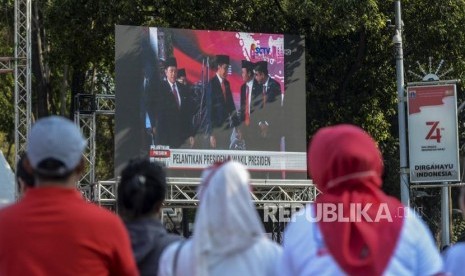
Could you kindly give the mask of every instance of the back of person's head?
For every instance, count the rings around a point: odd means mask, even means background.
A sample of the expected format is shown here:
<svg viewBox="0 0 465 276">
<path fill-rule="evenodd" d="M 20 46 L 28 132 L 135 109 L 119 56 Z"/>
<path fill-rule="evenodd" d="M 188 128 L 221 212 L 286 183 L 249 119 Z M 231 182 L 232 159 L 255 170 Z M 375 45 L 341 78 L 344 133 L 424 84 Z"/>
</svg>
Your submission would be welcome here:
<svg viewBox="0 0 465 276">
<path fill-rule="evenodd" d="M 30 172 L 28 168 L 26 168 L 26 164 L 27 155 L 23 154 L 18 161 L 16 167 L 16 176 L 18 192 L 20 194 L 24 193 L 26 190 L 35 186 L 35 182 L 34 177 L 31 170 Z"/>
<path fill-rule="evenodd" d="M 264 229 L 252 200 L 250 193 L 250 175 L 244 165 L 234 161 L 229 161 L 221 164 L 217 164 L 212 167 L 205 170 L 202 175 L 202 181 L 199 192 L 200 205 L 196 215 L 193 235 L 195 252 L 196 275 L 207 275 L 208 267 L 210 267 L 219 259 L 226 259 L 230 256 L 244 252 L 252 246 L 258 241 L 264 238 Z"/>
<path fill-rule="evenodd" d="M 38 181 L 37 185 L 43 182 L 52 182 L 57 183 L 66 182 L 74 172 L 79 173 L 83 168 L 83 162 L 82 155 L 86 146 L 86 141 L 79 129 L 72 121 L 66 118 L 58 116 L 50 116 L 38 120 L 33 126 L 29 135 L 27 148 L 28 158 L 34 174 Z"/>
<path fill-rule="evenodd" d="M 202 175 L 202 182 L 199 191 L 200 209 L 197 211 L 198 219 L 203 215 L 210 218 L 207 222 L 211 228 L 215 228 L 219 236 L 223 235 L 222 231 L 228 227 L 232 227 L 241 235 L 257 229 L 252 226 L 259 222 L 259 218 L 252 200 L 250 193 L 250 174 L 245 166 L 235 161 L 228 161 L 223 163 L 219 163 L 205 170 Z M 258 230 L 263 230 L 260 226 Z M 209 232 L 214 229 L 209 229 Z M 196 220 L 196 227 L 198 225 Z"/>
<path fill-rule="evenodd" d="M 268 65 L 267 61 L 260 61 L 256 63 L 255 64 L 254 71 L 257 72 L 263 73 L 266 77 L 268 74 Z"/>
<path fill-rule="evenodd" d="M 241 68 L 246 69 L 247 74 L 249 77 L 253 77 L 253 73 L 254 63 L 251 62 L 247 60 L 242 60 L 241 63 Z"/>
<path fill-rule="evenodd" d="M 227 55 L 216 55 L 215 59 L 214 60 L 214 67 L 218 67 L 224 65 L 229 65 L 230 63 L 230 57 Z"/>
<path fill-rule="evenodd" d="M 157 163 L 152 163 L 147 159 L 134 159 L 129 162 L 122 172 L 120 182 L 118 188 L 118 205 L 121 215 L 127 219 L 135 219 L 154 215 L 158 213 L 164 200 L 167 188 L 166 181 L 166 175 L 161 165 Z"/>
<path fill-rule="evenodd" d="M 346 185 L 352 180 L 360 179 L 367 184 L 377 186 L 381 186 L 383 167 L 382 155 L 372 137 L 362 129 L 354 125 L 342 124 L 323 128 L 318 131 L 314 136 L 309 146 L 307 158 L 308 171 L 315 182 L 319 190 L 325 193 L 335 189 L 350 189 L 352 185 Z"/>
<path fill-rule="evenodd" d="M 338 215 L 336 220 L 327 219 L 325 211 L 321 211 L 322 218 L 318 221 L 318 225 L 324 239 L 328 251 L 341 268 L 349 275 L 381 275 L 389 263 L 400 236 L 404 219 L 402 215 L 396 216 L 403 209 L 403 205 L 395 198 L 389 197 L 381 191 L 383 164 L 381 154 L 373 138 L 361 128 L 353 125 L 344 124 L 322 128 L 314 136 L 308 150 L 308 168 L 312 178 L 319 190 L 323 192 L 316 199 L 316 208 L 329 204 L 335 207 Z M 344 220 L 339 214 L 348 214 L 356 206 L 361 206 L 365 212 L 372 220 L 364 219 L 357 220 L 352 215 L 350 220 Z M 382 207 L 389 216 L 376 219 Z"/>
</svg>

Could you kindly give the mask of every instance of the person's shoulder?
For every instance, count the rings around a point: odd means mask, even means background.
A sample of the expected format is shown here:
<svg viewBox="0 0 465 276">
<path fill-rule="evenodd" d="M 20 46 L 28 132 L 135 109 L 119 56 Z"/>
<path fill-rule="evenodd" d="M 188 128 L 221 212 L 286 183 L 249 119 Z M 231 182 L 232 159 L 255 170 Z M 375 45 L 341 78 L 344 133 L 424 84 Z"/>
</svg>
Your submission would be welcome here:
<svg viewBox="0 0 465 276">
<path fill-rule="evenodd" d="M 96 206 L 89 213 L 87 217 L 80 216 L 80 222 L 83 223 L 89 227 L 89 231 L 95 233 L 100 233 L 97 235 L 103 235 L 101 239 L 113 242 L 117 241 L 121 242 L 121 239 L 129 238 L 128 232 L 121 218 L 116 214 L 102 207 Z M 79 221 L 76 222 L 79 223 Z"/>
<path fill-rule="evenodd" d="M 164 232 L 166 233 L 162 236 L 160 236 L 160 242 L 161 242 L 163 247 L 166 248 L 173 244 L 185 241 L 185 239 L 181 236 L 170 233 Z"/>
<path fill-rule="evenodd" d="M 261 239 L 261 245 L 265 248 L 275 253 L 280 254 L 282 253 L 282 246 L 267 237 L 265 237 Z"/>
<path fill-rule="evenodd" d="M 123 224 L 121 220 L 118 215 L 105 208 L 91 203 L 86 202 L 82 204 L 81 212 L 79 212 L 83 215 L 80 217 L 86 218 L 90 220 L 98 221 L 104 223 L 112 223 Z"/>
<path fill-rule="evenodd" d="M 166 239 L 171 241 L 174 242 L 181 241 L 185 240 L 182 236 L 170 233 L 167 233 L 166 238 Z"/>
<path fill-rule="evenodd" d="M 160 257 L 160 264 L 164 262 L 171 263 L 177 250 L 181 248 L 187 248 L 191 246 L 192 244 L 192 239 L 177 239 L 166 246 L 162 253 Z"/>
<path fill-rule="evenodd" d="M 161 87 L 164 89 L 171 89 L 171 85 L 169 84 L 168 80 L 162 80 L 161 83 Z"/>
<path fill-rule="evenodd" d="M 293 214 L 291 218 L 291 222 L 294 222 L 300 224 L 310 224 L 308 223 L 315 222 L 311 219 L 315 218 L 315 209 L 314 204 L 308 204 L 299 209 L 300 210 Z"/>
<path fill-rule="evenodd" d="M 160 256 L 159 261 L 158 275 L 173 275 L 172 267 L 173 269 L 173 263 L 175 258 L 176 252 L 182 248 L 183 254 L 191 252 L 192 240 L 191 239 L 187 240 L 182 240 L 172 243 L 165 248 Z M 181 254 L 179 252 L 178 258 L 180 259 Z"/>
<path fill-rule="evenodd" d="M 181 244 L 181 242 L 187 242 L 187 240 L 179 240 L 175 241 L 166 246 L 166 247 L 163 251 L 163 255 L 170 256 L 168 255 L 174 254 L 174 253 Z"/>
<path fill-rule="evenodd" d="M 463 273 L 463 264 L 465 260 L 465 243 L 463 242 L 459 242 L 445 250 L 443 253 L 444 269 L 444 271 L 449 273 L 445 275 L 462 275 Z"/>
<path fill-rule="evenodd" d="M 210 79 L 209 83 L 219 83 L 219 80 L 217 75 L 216 74 Z"/>
<path fill-rule="evenodd" d="M 407 231 L 421 233 L 425 231 L 429 233 L 429 229 L 426 224 L 417 212 L 413 209 L 408 207 L 404 207 L 403 212 L 404 223 L 403 227 L 406 228 Z"/>
<path fill-rule="evenodd" d="M 182 93 L 190 95 L 189 87 L 186 85 L 178 81 L 176 81 L 176 84 L 181 94 Z"/>
<path fill-rule="evenodd" d="M 181 82 L 177 80 L 176 81 L 176 85 L 182 89 L 187 88 L 187 85 L 186 85 Z"/>
<path fill-rule="evenodd" d="M 1 207 L 3 208 L 0 208 L 0 221 L 5 221 L 5 219 L 7 219 L 11 217 L 15 217 L 17 212 L 21 210 L 22 209 L 21 204 L 22 206 L 21 202 L 16 202 L 18 203 L 14 203 L 7 205 Z"/>
<path fill-rule="evenodd" d="M 206 87 L 207 92 L 213 92 L 211 91 L 215 88 L 213 87 L 218 87 L 220 85 L 219 82 L 218 78 L 216 75 L 213 77 L 207 82 Z"/>
<path fill-rule="evenodd" d="M 254 259 L 263 266 L 269 269 L 278 263 L 281 259 L 283 254 L 283 250 L 281 246 L 275 242 L 269 239 L 269 238 L 265 236 L 259 240 L 253 248 L 247 255 L 249 256 L 253 253 L 255 255 Z"/>
<path fill-rule="evenodd" d="M 399 239 L 399 245 L 401 242 L 403 250 L 419 250 L 423 251 L 422 254 L 429 254 L 434 255 L 439 254 L 434 244 L 434 239 L 431 231 L 426 223 L 422 219 L 414 210 L 410 208 L 404 207 L 403 223 L 402 228 Z"/>
<path fill-rule="evenodd" d="M 271 85 L 280 86 L 279 82 L 270 76 L 269 79 L 269 81 Z"/>
<path fill-rule="evenodd" d="M 316 224 L 317 218 L 314 212 L 314 204 L 307 204 L 307 205 L 294 214 L 292 216 L 287 227 L 286 226 L 285 233 L 284 244 L 291 245 L 296 245 L 301 243 L 301 239 L 305 239 L 314 235 L 318 231 L 317 222 Z"/>
<path fill-rule="evenodd" d="M 450 247 L 444 252 L 444 256 L 445 260 L 452 259 L 460 259 L 465 261 L 465 242 L 460 242 Z"/>
</svg>

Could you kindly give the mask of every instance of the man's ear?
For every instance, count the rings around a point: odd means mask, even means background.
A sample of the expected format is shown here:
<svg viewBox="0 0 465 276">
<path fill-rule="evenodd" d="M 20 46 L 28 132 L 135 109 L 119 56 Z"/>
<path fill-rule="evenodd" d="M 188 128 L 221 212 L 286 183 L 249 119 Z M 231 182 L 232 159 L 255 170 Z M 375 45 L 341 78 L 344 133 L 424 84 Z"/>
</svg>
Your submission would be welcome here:
<svg viewBox="0 0 465 276">
<path fill-rule="evenodd" d="M 76 170 L 76 173 L 80 175 L 84 172 L 85 168 L 85 164 L 84 159 L 82 156 L 81 159 L 78 165 L 75 170 Z"/>
<path fill-rule="evenodd" d="M 28 157 L 24 158 L 22 162 L 23 162 L 23 166 L 27 173 L 32 175 L 33 173 L 33 169 L 31 164 L 28 158 L 26 158 Z"/>
</svg>

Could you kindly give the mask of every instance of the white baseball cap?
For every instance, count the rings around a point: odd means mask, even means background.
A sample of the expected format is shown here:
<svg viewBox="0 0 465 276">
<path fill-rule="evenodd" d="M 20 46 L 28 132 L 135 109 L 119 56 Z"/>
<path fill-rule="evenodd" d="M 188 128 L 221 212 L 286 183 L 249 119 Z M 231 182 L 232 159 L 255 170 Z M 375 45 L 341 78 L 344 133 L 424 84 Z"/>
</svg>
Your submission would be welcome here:
<svg viewBox="0 0 465 276">
<path fill-rule="evenodd" d="M 78 166 L 87 143 L 79 129 L 71 120 L 60 116 L 50 116 L 38 120 L 33 126 L 28 138 L 27 155 L 33 169 L 43 174 L 56 175 L 63 175 L 72 171 Z M 65 165 L 54 171 L 46 170 L 39 167 L 41 161 L 53 159 L 61 162 Z"/>
</svg>

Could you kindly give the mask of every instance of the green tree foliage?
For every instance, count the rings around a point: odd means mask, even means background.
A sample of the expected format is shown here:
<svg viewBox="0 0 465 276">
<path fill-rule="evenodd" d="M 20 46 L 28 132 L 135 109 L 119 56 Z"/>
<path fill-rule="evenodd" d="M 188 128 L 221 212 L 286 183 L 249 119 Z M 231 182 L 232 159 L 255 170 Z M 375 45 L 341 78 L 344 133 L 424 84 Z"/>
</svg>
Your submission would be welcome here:
<svg viewBox="0 0 465 276">
<path fill-rule="evenodd" d="M 11 163 L 13 159 L 14 145 L 14 108 L 13 104 L 14 98 L 14 77 L 12 73 L 0 74 L 0 148 L 4 153 L 6 157 Z M 0 20 L 0 57 L 12 57 L 14 53 L 13 47 L 12 46 L 14 42 L 14 34 L 13 30 L 14 26 L 13 15 L 13 1 L 4 1 L 5 3 L 0 8 Z"/>
</svg>

